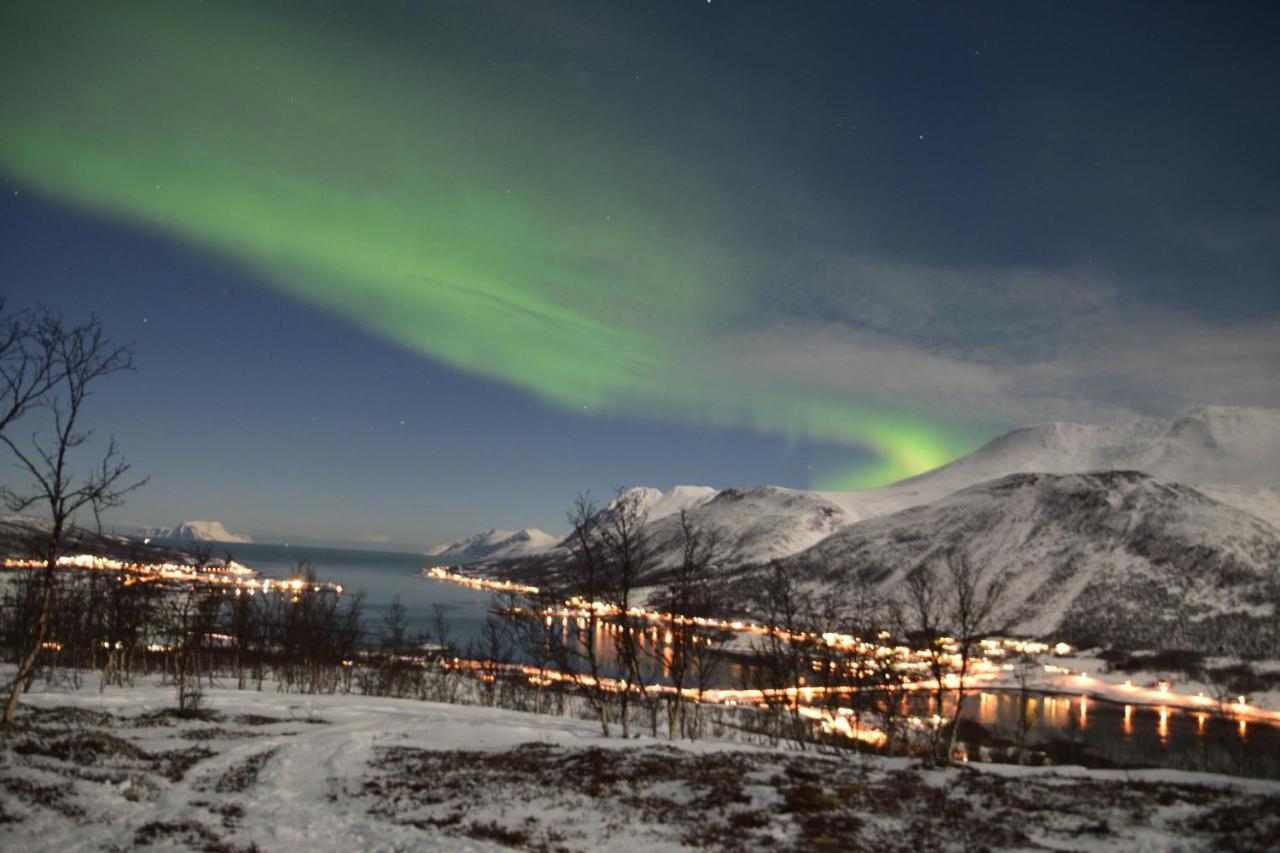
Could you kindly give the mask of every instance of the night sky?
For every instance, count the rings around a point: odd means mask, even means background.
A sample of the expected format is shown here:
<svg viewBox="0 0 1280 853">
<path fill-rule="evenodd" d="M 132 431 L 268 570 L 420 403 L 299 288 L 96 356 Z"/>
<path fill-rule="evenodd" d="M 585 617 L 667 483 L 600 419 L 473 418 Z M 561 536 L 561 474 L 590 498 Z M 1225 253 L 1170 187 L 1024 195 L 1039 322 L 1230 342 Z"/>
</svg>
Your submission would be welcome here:
<svg viewBox="0 0 1280 853">
<path fill-rule="evenodd" d="M 42 302 L 76 319 L 95 311 L 113 336 L 136 342 L 138 371 L 103 383 L 89 416 L 98 433 L 115 435 L 149 484 L 109 519 L 120 525 L 215 519 L 264 541 L 327 541 L 418 548 L 491 526 L 558 529 L 576 491 L 680 483 L 845 488 L 872 486 L 940 465 L 1012 426 L 1049 420 L 1114 421 L 1206 403 L 1280 406 L 1280 7 L 1273 3 L 535 2 L 37 2 L 0 7 L 0 280 L 12 306 Z"/>
</svg>

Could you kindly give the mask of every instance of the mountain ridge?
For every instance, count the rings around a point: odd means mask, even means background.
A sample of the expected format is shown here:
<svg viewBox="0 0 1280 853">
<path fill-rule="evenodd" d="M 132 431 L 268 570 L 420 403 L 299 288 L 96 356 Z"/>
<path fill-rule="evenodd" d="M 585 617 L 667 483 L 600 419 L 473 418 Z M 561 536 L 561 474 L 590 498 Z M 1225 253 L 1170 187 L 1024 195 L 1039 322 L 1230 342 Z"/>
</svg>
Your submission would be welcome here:
<svg viewBox="0 0 1280 853">
<path fill-rule="evenodd" d="M 243 544 L 251 544 L 253 540 L 247 535 L 231 533 L 220 521 L 210 521 L 190 520 L 182 522 L 174 527 L 144 528 L 138 531 L 136 536 L 145 540 L 155 540 L 180 543 L 205 542 L 223 542 Z"/>
<path fill-rule="evenodd" d="M 853 524 L 784 561 L 807 583 L 841 586 L 863 573 L 885 597 L 894 599 L 907 572 L 955 553 L 993 574 L 1009 574 L 1009 614 L 1013 631 L 1038 636 L 1053 635 L 1074 643 L 1119 642 L 1134 647 L 1189 647 L 1208 651 L 1275 654 L 1280 651 L 1280 532 L 1264 521 L 1219 501 L 1188 485 L 1161 481 L 1139 471 L 1111 471 L 1076 474 L 1016 473 L 961 489 L 935 502 Z"/>
<path fill-rule="evenodd" d="M 529 556 L 552 548 L 561 540 L 557 537 L 535 528 L 524 528 L 517 531 L 491 529 L 448 544 L 434 547 L 424 552 L 428 556 L 462 560 L 505 559 Z"/>
</svg>

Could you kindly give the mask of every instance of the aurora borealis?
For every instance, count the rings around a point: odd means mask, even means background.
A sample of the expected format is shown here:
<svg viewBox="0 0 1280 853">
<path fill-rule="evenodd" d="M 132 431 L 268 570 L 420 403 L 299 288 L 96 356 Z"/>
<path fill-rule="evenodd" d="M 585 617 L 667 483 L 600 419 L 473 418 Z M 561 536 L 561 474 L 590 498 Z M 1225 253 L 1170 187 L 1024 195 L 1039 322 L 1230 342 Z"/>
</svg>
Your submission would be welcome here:
<svg viewBox="0 0 1280 853">
<path fill-rule="evenodd" d="M 634 138 L 565 104 L 534 109 L 488 82 L 378 57 L 360 40 L 302 34 L 249 6 L 219 10 L 183 4 L 126 4 L 122 9 L 88 3 L 63 7 L 34 4 L 24 27 L 6 28 L 4 77 L 16 83 L 3 150 L 3 167 L 36 190 L 103 213 L 130 219 L 233 258 L 261 274 L 263 280 L 431 357 L 517 386 L 553 404 L 576 410 L 753 428 L 873 449 L 894 477 L 917 473 L 945 462 L 966 444 L 943 425 L 887 408 L 699 373 L 698 340 L 753 297 L 740 269 L 716 257 L 718 191 L 656 140 Z"/>
<path fill-rule="evenodd" d="M 993 74 L 921 94 L 953 70 L 936 66 L 999 54 L 1018 28 L 981 37 L 976 24 L 942 37 L 943 25 L 872 7 L 784 11 L 761 4 L 658 4 L 653 10 L 505 3 L 349 4 L 345 3 L 17 2 L 0 12 L 0 73 L 4 122 L 0 166 L 8 187 L 72 215 L 117 225 L 232 270 L 245 281 L 479 382 L 500 384 L 571 421 L 644 422 L 661 429 L 747 432 L 817 449 L 822 465 L 787 485 L 869 486 L 932 469 L 1023 420 L 1057 418 L 1079 402 L 1088 416 L 1169 405 L 1196 393 L 1175 381 L 1111 375 L 1105 361 L 1138 321 L 1240 334 L 1235 310 L 1219 310 L 1206 327 L 1193 275 L 1212 274 L 1254 324 L 1276 313 L 1258 286 L 1275 267 L 1219 259 L 1205 246 L 1169 253 L 1165 240 L 1186 244 L 1217 228 L 1255 228 L 1270 215 L 1260 187 L 1251 208 L 1198 221 L 1161 195 L 1182 167 L 1216 155 L 1196 127 L 1160 161 L 1116 179 L 1128 167 L 1097 152 L 1129 144 L 1136 125 L 1107 129 L 1126 104 L 1100 101 L 1087 107 L 1091 128 L 1071 125 L 1083 107 L 1017 88 L 1020 53 Z M 1121 252 L 1114 219 L 1134 223 L 1150 201 L 1176 238 L 1130 227 Z M 1126 202 L 1103 209 L 1084 187 L 1119 186 Z M 897 28 L 881 56 L 869 44 L 884 25 Z M 1174 111 L 1143 118 L 1153 130 L 1177 126 Z M 888 58 L 889 47 L 915 44 L 922 55 Z M 849 35 L 818 38 L 838 18 Z M 1275 123 L 1255 128 L 1260 149 Z"/>
</svg>

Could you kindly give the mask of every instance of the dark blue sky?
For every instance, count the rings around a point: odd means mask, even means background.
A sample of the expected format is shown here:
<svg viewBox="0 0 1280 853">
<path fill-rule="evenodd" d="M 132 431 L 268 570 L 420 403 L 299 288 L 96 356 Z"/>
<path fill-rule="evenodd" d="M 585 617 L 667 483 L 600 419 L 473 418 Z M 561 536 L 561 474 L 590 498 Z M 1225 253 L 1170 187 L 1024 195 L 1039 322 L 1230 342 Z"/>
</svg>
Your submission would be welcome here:
<svg viewBox="0 0 1280 853">
<path fill-rule="evenodd" d="M 366 312 L 362 269 L 298 254 L 281 273 L 249 233 L 225 238 L 192 192 L 175 202 L 174 227 L 100 175 L 132 168 L 130 154 L 187 177 L 207 163 L 245 172 L 245 191 L 304 182 L 319 207 L 353 204 L 303 148 L 279 154 L 276 136 L 255 140 L 252 164 L 232 139 L 172 166 L 165 159 L 197 149 L 216 121 L 189 104 L 146 106 L 146 131 L 77 123 L 85 59 L 70 52 L 56 75 L 21 57 L 5 61 L 0 110 L 13 115 L 21 143 L 0 152 L 0 276 L 12 306 L 42 302 L 75 318 L 94 311 L 114 337 L 137 342 L 137 371 L 104 384 L 91 412 L 95 429 L 116 435 L 148 483 L 112 520 L 147 525 L 211 518 L 265 541 L 373 542 L 416 549 L 489 526 L 557 529 L 575 492 L 633 485 L 774 483 L 802 488 L 864 481 L 846 473 L 888 459 L 897 467 L 954 454 L 1010 426 L 1048 419 L 1114 420 L 1202 403 L 1280 405 L 1280 23 L 1276 4 L 1140 3 L 716 3 L 402 4 L 294 3 L 278 9 L 269 25 L 300 36 L 275 47 L 300 69 L 340 64 L 346 79 L 386 80 L 368 99 L 396 117 L 360 133 L 372 147 L 410 133 L 425 102 L 401 94 L 445 78 L 457 127 L 527 133 L 537 149 L 439 155 L 458 174 L 455 196 L 475 184 L 527 178 L 534 199 L 521 219 L 502 218 L 475 250 L 462 224 L 448 264 L 385 287 L 429 328 L 451 328 L 432 288 L 453 269 L 488 275 L 487 244 L 521 246 L 486 293 L 587 304 L 588 324 L 620 322 L 627 337 L 665 355 L 661 369 L 603 366 L 578 407 L 561 384 L 463 350 L 437 333 L 407 334 L 397 318 Z M 52 51 L 69 50 L 79 9 L 58 23 L 19 3 L 0 13 L 0 26 Z M 602 210 L 629 209 L 635 231 L 618 255 L 572 217 L 599 198 Z M 578 292 L 559 280 L 579 245 L 616 284 Z M 562 149 L 583 160 L 584 187 L 519 170 Z M 252 4 L 208 5 L 196 23 L 229 40 L 255 11 Z M 347 172 L 379 168 L 379 150 L 323 150 Z M 167 39 L 189 23 L 140 5 L 137 20 Z M 239 79 L 248 52 L 213 61 L 199 80 Z M 269 214 L 294 235 L 314 226 L 295 202 Z M 326 98 L 324 121 L 357 123 L 356 99 Z M 698 276 L 651 291 L 648 277 L 697 265 Z M 395 188 L 363 190 L 388 210 L 409 210 Z M 284 89 L 265 88 L 262 102 L 289 123 Z M 343 281 L 331 291 L 310 283 L 308 270 Z M 541 353 L 560 347 L 555 329 L 533 341 Z M 183 58 L 170 56 L 156 74 L 183 74 Z M 459 222 L 446 203 L 423 216 Z M 111 32 L 91 36 L 111 55 Z"/>
</svg>

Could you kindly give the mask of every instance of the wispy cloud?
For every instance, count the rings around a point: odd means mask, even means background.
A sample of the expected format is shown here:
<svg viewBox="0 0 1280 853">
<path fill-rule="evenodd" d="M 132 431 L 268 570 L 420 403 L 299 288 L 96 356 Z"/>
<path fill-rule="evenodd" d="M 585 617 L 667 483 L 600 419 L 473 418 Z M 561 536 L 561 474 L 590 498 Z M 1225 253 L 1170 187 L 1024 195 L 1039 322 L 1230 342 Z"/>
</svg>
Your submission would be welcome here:
<svg viewBox="0 0 1280 853">
<path fill-rule="evenodd" d="M 1025 269 L 968 269 L 882 262 L 868 257 L 848 257 L 786 270 L 779 263 L 768 275 L 789 285 L 770 287 L 770 310 L 757 315 L 756 323 L 725 332 L 709 345 L 714 355 L 769 383 L 800 384 L 835 395 L 876 399 L 963 420 L 981 419 L 1018 423 L 1057 419 L 1108 421 L 1140 414 L 1166 413 L 1196 403 L 1280 406 L 1280 323 L 1273 319 L 1214 321 L 1173 308 L 1130 300 L 1119 280 L 1092 272 Z"/>
</svg>

